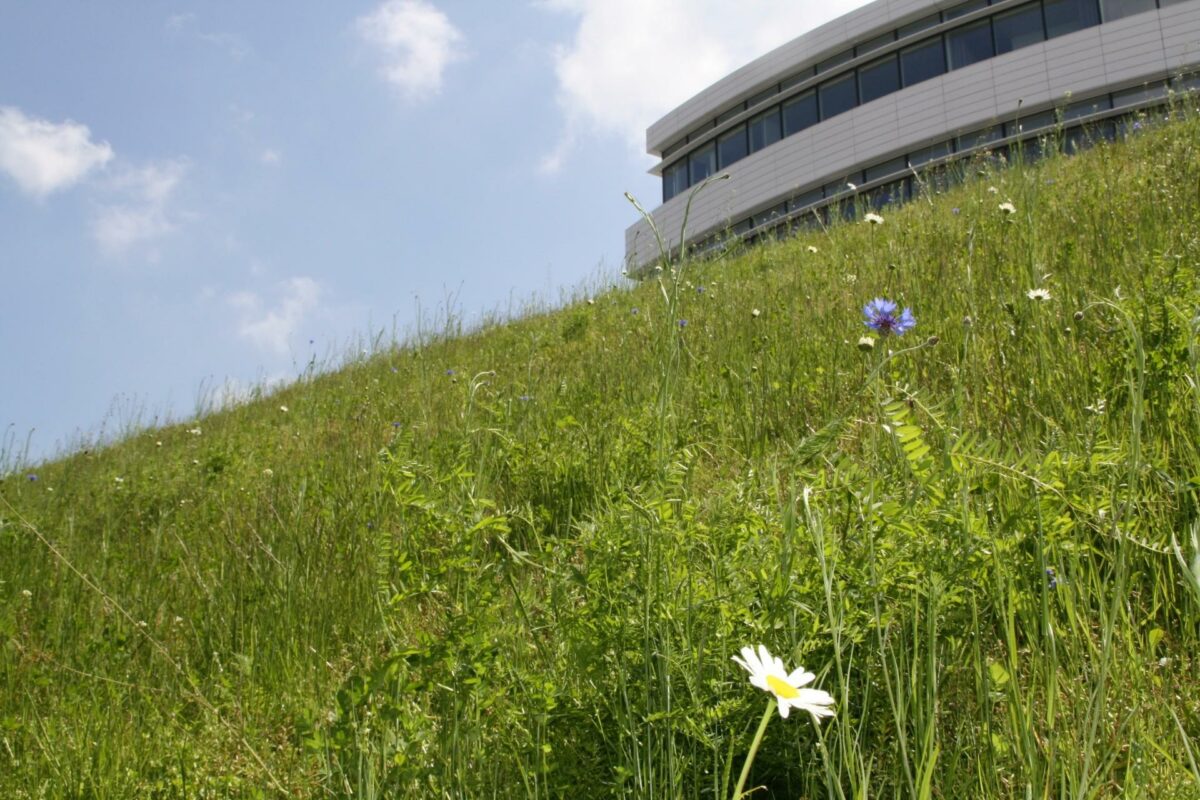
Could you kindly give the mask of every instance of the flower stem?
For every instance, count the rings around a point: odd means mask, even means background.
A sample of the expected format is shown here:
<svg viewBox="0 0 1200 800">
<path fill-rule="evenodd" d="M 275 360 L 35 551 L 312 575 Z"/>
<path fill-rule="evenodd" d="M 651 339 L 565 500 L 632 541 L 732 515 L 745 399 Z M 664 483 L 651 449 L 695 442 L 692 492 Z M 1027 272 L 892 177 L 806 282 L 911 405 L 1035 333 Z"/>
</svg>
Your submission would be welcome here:
<svg viewBox="0 0 1200 800">
<path fill-rule="evenodd" d="M 764 734 L 772 715 L 776 708 L 776 700 L 772 697 L 769 701 L 749 750 L 733 794 L 733 800 L 741 800 L 744 787 Z"/>
</svg>

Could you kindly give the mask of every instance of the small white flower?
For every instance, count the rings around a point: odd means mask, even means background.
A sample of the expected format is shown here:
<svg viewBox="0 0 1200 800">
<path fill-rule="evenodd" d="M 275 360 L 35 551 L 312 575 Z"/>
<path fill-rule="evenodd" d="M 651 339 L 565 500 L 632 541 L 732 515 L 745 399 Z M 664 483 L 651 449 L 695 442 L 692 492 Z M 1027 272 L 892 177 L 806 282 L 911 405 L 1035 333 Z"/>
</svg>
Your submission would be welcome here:
<svg viewBox="0 0 1200 800">
<path fill-rule="evenodd" d="M 1096 415 L 1103 415 L 1106 410 L 1106 399 L 1102 397 L 1096 400 L 1092 405 L 1085 406 L 1085 410 Z"/>
<path fill-rule="evenodd" d="M 1052 296 L 1048 290 L 1043 288 L 1035 288 L 1027 291 L 1026 294 L 1027 298 L 1036 302 L 1045 302 L 1051 300 Z"/>
<path fill-rule="evenodd" d="M 160 440 L 155 442 L 155 446 L 157 447 L 161 447 L 163 446 L 163 442 Z"/>
<path fill-rule="evenodd" d="M 986 189 L 988 193 L 993 195 L 998 194 L 998 189 L 994 186 L 990 186 Z"/>
<path fill-rule="evenodd" d="M 869 336 L 862 336 L 858 341 L 857 346 L 859 350 L 866 351 L 873 350 L 875 343 L 875 339 Z"/>
<path fill-rule="evenodd" d="M 856 191 L 857 189 L 857 185 L 851 182 L 847 182 L 846 184 L 847 188 L 851 191 Z"/>
<path fill-rule="evenodd" d="M 24 598 L 28 599 L 32 597 L 32 593 L 31 590 L 26 589 L 21 591 L 21 593 Z"/>
<path fill-rule="evenodd" d="M 734 656 L 733 660 L 750 674 L 749 680 L 753 686 L 773 694 L 777 702 L 780 716 L 786 719 L 792 707 L 808 711 L 817 723 L 821 717 L 835 715 L 832 706 L 835 700 L 830 694 L 822 690 L 803 688 L 815 679 L 815 675 L 800 667 L 789 674 L 785 669 L 781 659 L 771 655 L 765 646 L 759 644 L 757 652 L 749 646 L 741 648 L 741 658 Z"/>
<path fill-rule="evenodd" d="M 262 470 L 262 475 L 266 477 L 272 477 L 274 473 L 271 468 L 266 468 Z"/>
<path fill-rule="evenodd" d="M 195 436 L 201 436 L 202 432 L 201 428 L 197 427 L 193 428 L 187 430 L 188 433 Z"/>
<path fill-rule="evenodd" d="M 817 247 L 813 245 L 810 245 L 806 248 L 809 253 L 815 254 L 819 252 Z"/>
<path fill-rule="evenodd" d="M 279 408 L 280 412 L 284 413 L 288 413 L 290 411 L 289 410 L 288 406 L 284 405 L 280 405 Z"/>
<path fill-rule="evenodd" d="M 756 308 L 754 308 L 751 312 L 751 317 L 756 318 L 760 317 L 761 313 L 760 309 Z"/>
<path fill-rule="evenodd" d="M 123 484 L 125 481 L 124 477 L 116 476 L 114 478 L 114 482 L 118 484 Z"/>
<path fill-rule="evenodd" d="M 868 213 L 864 216 L 864 220 L 868 223 L 874 225 L 881 225 L 884 221 L 883 217 L 872 212 L 873 213 Z"/>
<path fill-rule="evenodd" d="M 1012 215 L 1016 213 L 1015 206 L 1010 202 L 1006 202 L 999 205 L 999 210 L 1003 213 L 1007 215 Z"/>
</svg>

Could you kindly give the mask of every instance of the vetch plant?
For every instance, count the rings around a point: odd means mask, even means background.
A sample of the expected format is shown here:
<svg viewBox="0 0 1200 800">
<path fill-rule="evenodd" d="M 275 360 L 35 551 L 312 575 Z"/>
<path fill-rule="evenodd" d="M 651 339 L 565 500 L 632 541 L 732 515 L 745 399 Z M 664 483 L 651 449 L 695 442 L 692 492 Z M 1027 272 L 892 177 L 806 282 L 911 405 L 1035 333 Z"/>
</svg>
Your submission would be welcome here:
<svg viewBox="0 0 1200 800">
<path fill-rule="evenodd" d="M 778 710 L 780 717 L 787 719 L 792 708 L 808 711 L 816 724 L 822 717 L 834 716 L 833 704 L 835 699 L 827 692 L 805 687 L 815 679 L 815 675 L 800 667 L 788 673 L 779 657 L 771 655 L 767 648 L 760 644 L 756 651 L 748 646 L 741 648 L 741 657 L 733 656 L 732 660 L 748 672 L 750 683 L 771 695 L 747 756 L 733 794 L 735 800 L 741 798 L 747 778 L 773 711 Z"/>
</svg>

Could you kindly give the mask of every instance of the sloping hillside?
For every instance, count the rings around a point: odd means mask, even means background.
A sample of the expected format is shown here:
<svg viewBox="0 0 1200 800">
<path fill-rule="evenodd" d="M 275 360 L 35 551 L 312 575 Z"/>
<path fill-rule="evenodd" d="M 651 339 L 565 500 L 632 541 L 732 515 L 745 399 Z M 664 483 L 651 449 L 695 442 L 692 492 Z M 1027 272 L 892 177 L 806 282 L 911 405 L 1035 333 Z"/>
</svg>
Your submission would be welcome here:
<svg viewBox="0 0 1200 800">
<path fill-rule="evenodd" d="M 883 223 L 848 223 L 667 272 L 655 280 L 468 335 L 435 337 L 308 380 L 257 402 L 4 478 L 0 491 L 0 797 L 729 797 L 767 700 L 730 657 L 761 642 L 836 698 L 836 716 L 818 725 L 802 711 L 769 723 L 749 777 L 758 797 L 1200 797 L 1200 538 L 1196 496 L 1200 483 L 1200 120 L 1182 117 L 1080 155 L 1000 170 L 980 160 L 962 184 L 883 213 Z M 900 336 L 865 327 L 863 305 L 877 297 L 911 308 L 916 326 Z"/>
</svg>

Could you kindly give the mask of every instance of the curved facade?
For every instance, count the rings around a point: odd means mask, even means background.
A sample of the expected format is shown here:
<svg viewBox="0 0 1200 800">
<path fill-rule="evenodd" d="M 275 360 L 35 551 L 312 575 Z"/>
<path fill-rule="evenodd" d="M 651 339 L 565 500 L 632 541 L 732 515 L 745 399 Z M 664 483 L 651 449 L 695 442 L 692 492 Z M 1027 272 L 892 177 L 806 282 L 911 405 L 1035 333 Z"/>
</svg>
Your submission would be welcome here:
<svg viewBox="0 0 1200 800">
<path fill-rule="evenodd" d="M 647 129 L 647 151 L 662 160 L 651 172 L 663 176 L 663 204 L 651 214 L 669 249 L 677 249 L 687 202 L 692 198 L 685 245 L 702 247 L 729 234 L 750 237 L 777 230 L 854 195 L 875 206 L 911 195 L 915 170 L 986 149 L 1002 151 L 1016 141 L 1036 150 L 1038 132 L 1064 131 L 1069 148 L 1090 135 L 1115 135 L 1120 119 L 1137 109 L 1164 103 L 1170 84 L 1193 89 L 1200 85 L 1193 72 L 1200 67 L 1200 0 L 983 0 L 950 3 L 925 0 L 876 0 L 749 63 L 678 107 Z M 650 225 L 643 219 L 626 230 L 626 264 L 634 273 L 656 262 L 660 249 Z M 706 178 L 723 173 L 729 177 L 692 193 Z"/>
</svg>

